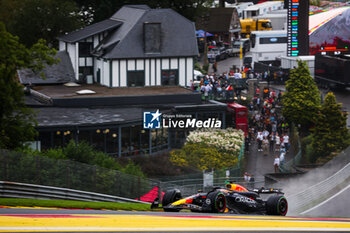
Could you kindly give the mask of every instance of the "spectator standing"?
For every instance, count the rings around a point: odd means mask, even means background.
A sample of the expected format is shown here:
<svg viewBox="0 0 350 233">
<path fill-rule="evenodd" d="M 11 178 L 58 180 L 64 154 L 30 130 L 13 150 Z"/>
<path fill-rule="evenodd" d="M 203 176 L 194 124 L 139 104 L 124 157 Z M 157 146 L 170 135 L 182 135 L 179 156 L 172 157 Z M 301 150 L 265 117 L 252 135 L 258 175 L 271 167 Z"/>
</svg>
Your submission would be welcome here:
<svg viewBox="0 0 350 233">
<path fill-rule="evenodd" d="M 270 151 L 273 151 L 274 147 L 275 140 L 275 136 L 274 133 L 271 133 L 270 138 L 270 142 L 269 143 L 270 147 Z"/>
<path fill-rule="evenodd" d="M 269 141 L 267 137 L 264 137 L 262 144 L 263 148 L 263 155 L 266 156 L 268 155 L 269 147 Z"/>
<path fill-rule="evenodd" d="M 280 146 L 281 142 L 278 132 L 277 131 L 275 138 L 275 151 L 279 151 L 280 150 Z"/>
<path fill-rule="evenodd" d="M 215 60 L 213 64 L 213 70 L 215 74 L 217 71 L 217 63 Z"/>
<path fill-rule="evenodd" d="M 262 151 L 262 147 L 263 135 L 261 131 L 258 131 L 257 134 L 258 149 L 258 151 Z"/>
<path fill-rule="evenodd" d="M 263 132 L 263 137 L 264 137 L 268 138 L 270 133 L 269 132 L 266 128 L 265 128 Z"/>
<path fill-rule="evenodd" d="M 275 173 L 278 173 L 279 172 L 280 160 L 279 156 L 277 155 L 276 154 L 274 161 L 274 167 Z"/>
<path fill-rule="evenodd" d="M 286 150 L 287 153 L 289 149 L 289 136 L 286 134 L 284 134 L 283 139 L 284 146 Z"/>
</svg>

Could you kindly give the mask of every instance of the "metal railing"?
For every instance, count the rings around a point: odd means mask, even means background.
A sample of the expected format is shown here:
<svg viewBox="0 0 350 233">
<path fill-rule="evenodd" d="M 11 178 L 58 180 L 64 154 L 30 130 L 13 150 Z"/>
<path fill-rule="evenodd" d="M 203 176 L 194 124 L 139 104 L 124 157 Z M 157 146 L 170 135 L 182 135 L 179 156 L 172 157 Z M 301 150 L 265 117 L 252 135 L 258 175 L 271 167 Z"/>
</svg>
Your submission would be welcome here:
<svg viewBox="0 0 350 233">
<path fill-rule="evenodd" d="M 344 164 L 344 162 L 348 163 L 340 169 L 336 166 L 330 168 L 326 165 L 318 170 L 312 171 L 308 174 L 310 177 L 315 176 L 320 176 L 320 174 L 334 172 L 329 177 L 317 183 L 311 181 L 304 180 L 305 183 L 314 183 L 308 187 L 301 192 L 294 194 L 288 197 L 290 204 L 290 209 L 292 213 L 298 214 L 311 208 L 320 203 L 330 196 L 338 192 L 348 184 L 350 177 L 350 162 L 346 159 L 342 160 L 343 157 L 348 157 L 350 153 L 350 147 L 337 156 L 340 157 L 333 160 L 337 160 L 334 164 Z"/>
<path fill-rule="evenodd" d="M 0 181 L 0 197 L 5 198 L 19 198 L 42 199 L 50 199 L 82 201 L 91 201 L 108 202 L 131 203 L 146 203 L 141 201 L 115 196 L 97 193 L 87 192 L 71 189 L 48 186 L 37 185 L 20 183 L 12 182 Z"/>
</svg>

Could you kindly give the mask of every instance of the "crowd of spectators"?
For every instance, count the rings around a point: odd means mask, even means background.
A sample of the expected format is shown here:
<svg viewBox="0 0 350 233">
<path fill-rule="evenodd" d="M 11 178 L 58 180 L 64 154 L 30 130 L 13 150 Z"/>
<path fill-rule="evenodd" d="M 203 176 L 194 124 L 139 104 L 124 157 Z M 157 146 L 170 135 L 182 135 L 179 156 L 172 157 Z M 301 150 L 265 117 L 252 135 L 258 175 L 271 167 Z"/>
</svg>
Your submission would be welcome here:
<svg viewBox="0 0 350 233">
<path fill-rule="evenodd" d="M 224 99 L 231 99 L 240 97 L 242 88 L 237 87 L 235 80 L 240 79 L 246 78 L 246 72 L 240 72 L 237 69 L 236 72 L 230 71 L 232 72 L 225 72 L 219 75 L 215 73 L 211 73 L 203 76 L 199 80 L 191 81 L 188 85 L 193 91 L 197 91 L 202 93 L 206 100 L 209 99 L 215 99 L 219 98 Z"/>
<path fill-rule="evenodd" d="M 277 157 L 274 162 L 275 172 L 278 172 L 278 167 L 283 164 L 285 155 L 288 151 L 290 146 L 289 141 L 289 124 L 277 110 L 282 98 L 282 93 L 280 90 L 278 94 L 273 90 L 265 89 L 263 94 L 264 98 L 261 99 L 259 94 L 256 95 L 248 107 L 251 117 L 247 140 L 248 144 L 257 142 L 257 151 L 262 153 L 265 156 L 272 155 L 272 156 L 276 155 Z M 256 92 L 259 93 L 261 91 L 257 89 Z"/>
<path fill-rule="evenodd" d="M 216 62 L 213 65 L 213 72 L 205 75 L 199 76 L 194 80 L 190 80 L 187 86 L 194 91 L 201 92 L 205 100 L 212 99 L 229 99 L 240 98 L 242 89 L 247 88 L 246 81 L 248 79 L 256 79 L 259 81 L 267 81 L 269 84 L 272 80 L 277 84 L 282 76 L 281 70 L 280 72 L 270 72 L 269 70 L 262 72 L 256 72 L 250 67 L 242 67 L 241 69 L 237 68 L 232 69 L 228 72 L 217 74 Z"/>
</svg>

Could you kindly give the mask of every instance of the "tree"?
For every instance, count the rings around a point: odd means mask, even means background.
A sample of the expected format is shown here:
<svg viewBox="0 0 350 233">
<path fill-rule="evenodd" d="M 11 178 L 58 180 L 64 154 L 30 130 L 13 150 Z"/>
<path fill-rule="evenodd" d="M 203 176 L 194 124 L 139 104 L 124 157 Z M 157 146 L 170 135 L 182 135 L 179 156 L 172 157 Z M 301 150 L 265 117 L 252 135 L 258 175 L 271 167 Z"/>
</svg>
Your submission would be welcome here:
<svg viewBox="0 0 350 233">
<path fill-rule="evenodd" d="M 186 144 L 180 149 L 171 152 L 170 161 L 179 166 L 192 167 L 202 170 L 227 168 L 232 167 L 237 164 L 239 155 L 244 139 L 244 133 L 238 130 L 232 129 L 223 130 L 219 129 L 210 129 L 208 130 L 199 130 L 191 132 L 186 140 Z"/>
<path fill-rule="evenodd" d="M 312 146 L 314 154 L 314 159 L 327 157 L 333 152 L 338 152 L 342 150 L 348 146 L 349 132 L 346 126 L 347 114 L 342 112 L 341 109 L 342 105 L 336 102 L 336 98 L 334 94 L 330 92 L 326 95 L 324 103 L 322 105 L 317 118 L 315 128 L 313 129 L 312 140 Z"/>
<path fill-rule="evenodd" d="M 18 37 L 15 37 L 6 31 L 5 27 L 0 21 L 0 104 L 0 148 L 4 148 L 11 149 L 22 146 L 23 142 L 33 140 L 36 133 L 34 126 L 35 124 L 34 116 L 32 110 L 26 107 L 24 101 L 24 96 L 23 87 L 19 83 L 16 76 L 16 70 L 23 68 L 29 68 L 38 73 L 46 64 L 51 65 L 59 61 L 52 57 L 57 52 L 53 49 L 49 49 L 46 45 L 44 40 L 40 40 L 29 49 L 18 42 Z"/>
<path fill-rule="evenodd" d="M 305 136 L 305 134 L 309 132 L 310 127 L 314 125 L 315 121 L 320 105 L 320 93 L 315 82 L 311 76 L 308 68 L 305 61 L 298 60 L 298 67 L 290 71 L 290 77 L 286 84 L 286 92 L 283 96 L 283 107 L 282 112 L 284 117 L 289 121 L 294 123 L 298 126 L 301 136 Z"/>
<path fill-rule="evenodd" d="M 170 8 L 176 11 L 180 14 L 189 19 L 193 21 L 204 12 L 208 9 L 214 1 L 212 0 L 175 0 L 177 1 L 169 0 L 121 0 L 117 1 L 113 0 L 74 0 L 80 8 L 81 12 L 89 12 L 85 15 L 93 15 L 94 22 L 98 22 L 108 18 L 112 15 L 123 6 L 130 4 L 132 5 L 137 4 L 145 4 L 152 8 Z"/>
<path fill-rule="evenodd" d="M 82 15 L 79 13 L 79 9 L 73 0 L 0 0 L 0 21 L 4 22 L 9 32 L 14 35 L 19 36 L 20 42 L 29 47 L 36 43 L 41 38 L 46 40 L 53 47 L 58 47 L 58 42 L 56 38 L 64 33 L 73 31 L 83 25 Z"/>
<path fill-rule="evenodd" d="M 233 166 L 237 164 L 238 158 L 233 156 L 228 153 L 220 153 L 217 148 L 209 147 L 203 143 L 201 144 L 188 144 L 184 145 L 182 149 L 178 150 L 171 151 L 171 161 L 175 164 L 179 166 L 188 167 L 193 167 L 201 170 L 212 169 L 217 169 L 228 168 Z"/>
</svg>

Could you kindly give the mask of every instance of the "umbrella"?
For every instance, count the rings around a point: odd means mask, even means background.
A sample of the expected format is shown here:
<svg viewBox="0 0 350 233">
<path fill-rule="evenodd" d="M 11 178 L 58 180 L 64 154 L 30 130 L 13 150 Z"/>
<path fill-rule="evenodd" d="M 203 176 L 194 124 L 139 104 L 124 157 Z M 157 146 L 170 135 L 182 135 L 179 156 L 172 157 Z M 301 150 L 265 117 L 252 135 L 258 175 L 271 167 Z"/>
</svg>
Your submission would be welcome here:
<svg viewBox="0 0 350 233">
<path fill-rule="evenodd" d="M 203 30 L 200 30 L 196 31 L 196 36 L 200 38 L 203 38 L 204 36 L 204 34 L 205 32 L 207 37 L 213 36 L 213 34 L 206 32 Z"/>
</svg>

